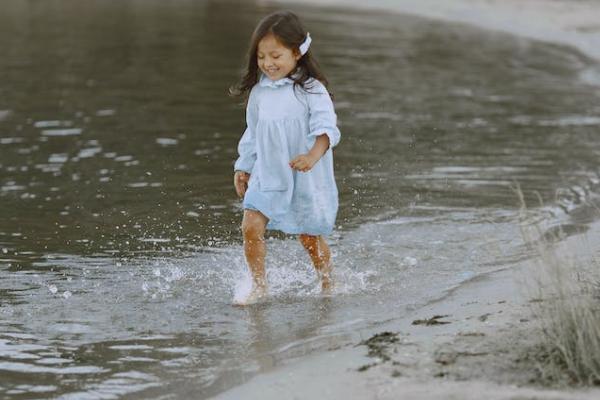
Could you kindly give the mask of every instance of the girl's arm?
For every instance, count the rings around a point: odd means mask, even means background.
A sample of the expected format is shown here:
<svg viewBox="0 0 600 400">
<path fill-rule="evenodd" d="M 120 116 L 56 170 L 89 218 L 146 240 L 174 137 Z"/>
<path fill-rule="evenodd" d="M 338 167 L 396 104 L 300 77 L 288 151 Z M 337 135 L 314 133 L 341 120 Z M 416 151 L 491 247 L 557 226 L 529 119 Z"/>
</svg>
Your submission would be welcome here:
<svg viewBox="0 0 600 400">
<path fill-rule="evenodd" d="M 243 171 L 250 174 L 256 161 L 256 148 L 255 129 L 258 118 L 258 107 L 256 103 L 254 87 L 250 92 L 246 112 L 246 128 L 238 144 L 238 150 L 239 156 L 234 165 L 234 171 Z"/>
<path fill-rule="evenodd" d="M 258 117 L 258 109 L 254 95 L 254 87 L 250 93 L 246 110 L 246 122 L 247 126 L 238 145 L 238 150 L 239 156 L 234 165 L 234 185 L 236 192 L 239 197 L 244 197 L 248 185 L 250 174 L 256 161 L 256 148 L 255 129 Z"/>
<path fill-rule="evenodd" d="M 313 86 L 310 94 L 306 96 L 309 112 L 309 132 L 308 137 L 309 143 L 313 140 L 315 142 L 308 153 L 299 155 L 289 162 L 291 168 L 304 172 L 308 172 L 326 152 L 330 148 L 332 148 L 337 145 L 340 139 L 340 132 L 337 126 L 337 118 L 331 98 L 324 85 L 317 80 L 313 80 Z"/>
<path fill-rule="evenodd" d="M 317 137 L 313 146 L 309 152 L 305 154 L 300 155 L 291 160 L 289 164 L 291 168 L 302 172 L 306 172 L 310 170 L 316 163 L 325 153 L 329 149 L 330 145 L 330 141 L 328 136 L 325 132 Z"/>
</svg>

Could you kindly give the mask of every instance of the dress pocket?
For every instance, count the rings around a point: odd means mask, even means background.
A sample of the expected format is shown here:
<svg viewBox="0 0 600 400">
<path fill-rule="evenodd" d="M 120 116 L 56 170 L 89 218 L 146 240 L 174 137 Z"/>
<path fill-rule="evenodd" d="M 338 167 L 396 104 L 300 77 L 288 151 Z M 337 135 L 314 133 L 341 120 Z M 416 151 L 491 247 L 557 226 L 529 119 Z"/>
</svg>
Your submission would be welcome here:
<svg viewBox="0 0 600 400">
<path fill-rule="evenodd" d="M 291 168 L 288 163 L 289 159 L 288 148 L 284 134 L 272 126 L 268 126 L 257 136 L 258 152 L 257 152 L 260 188 L 261 191 L 284 191 L 288 189 L 293 180 Z"/>
</svg>

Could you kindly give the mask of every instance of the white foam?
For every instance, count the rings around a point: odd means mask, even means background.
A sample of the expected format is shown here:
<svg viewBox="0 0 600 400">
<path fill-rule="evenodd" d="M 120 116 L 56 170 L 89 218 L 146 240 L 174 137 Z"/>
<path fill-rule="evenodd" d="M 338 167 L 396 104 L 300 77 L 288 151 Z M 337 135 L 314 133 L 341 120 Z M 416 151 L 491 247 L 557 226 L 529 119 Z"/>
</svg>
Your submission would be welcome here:
<svg viewBox="0 0 600 400">
<path fill-rule="evenodd" d="M 360 119 L 373 119 L 382 120 L 380 119 L 386 120 L 401 121 L 405 119 L 406 117 L 402 115 L 394 113 L 384 112 L 363 112 L 355 114 L 355 118 Z"/>
<path fill-rule="evenodd" d="M 89 148 L 81 149 L 77 156 L 79 158 L 89 158 L 94 156 L 103 150 L 102 149 L 101 147 L 91 147 L 93 148 Z"/>
<path fill-rule="evenodd" d="M 247 274 L 242 275 L 235 281 L 234 288 L 234 292 L 232 301 L 234 304 L 238 304 L 244 301 L 249 295 L 251 291 L 252 287 L 252 279 L 249 273 L 245 273 Z"/>
<path fill-rule="evenodd" d="M 116 112 L 115 110 L 111 109 L 104 109 L 100 110 L 97 110 L 96 112 L 96 116 L 102 117 L 111 116 L 115 114 Z"/>
<path fill-rule="evenodd" d="M 0 110 L 0 121 L 4 120 L 5 119 L 12 113 L 11 110 Z"/>
<path fill-rule="evenodd" d="M 79 135 L 82 133 L 82 129 L 78 128 L 72 128 L 70 129 L 54 129 L 44 130 L 42 131 L 42 135 L 47 136 L 68 136 Z"/>
<path fill-rule="evenodd" d="M 46 121 L 37 121 L 34 123 L 34 127 L 39 128 L 44 128 L 57 127 L 61 126 L 61 121 L 57 120 L 50 120 Z"/>
<path fill-rule="evenodd" d="M 600 116 L 580 116 L 576 115 L 574 116 L 562 117 L 558 119 L 552 120 L 542 120 L 538 121 L 538 125 L 543 126 L 559 126 L 563 127 L 568 126 L 589 126 L 600 125 Z"/>
<path fill-rule="evenodd" d="M 0 138 L 0 144 L 6 144 L 21 143 L 23 142 L 23 138 L 13 137 L 9 137 L 5 138 Z"/>
<path fill-rule="evenodd" d="M 0 191 L 4 192 L 5 191 L 15 191 L 22 190 L 26 189 L 26 187 L 21 185 L 9 184 L 5 185 L 0 187 Z"/>
<path fill-rule="evenodd" d="M 150 350 L 155 349 L 151 346 L 145 345 L 113 345 L 108 347 L 111 349 L 118 350 Z"/>
<path fill-rule="evenodd" d="M 65 153 L 60 153 L 58 154 L 51 154 L 48 159 L 48 162 L 51 163 L 63 163 L 67 161 L 68 161 L 69 158 L 67 154 Z"/>
<path fill-rule="evenodd" d="M 156 141 L 159 145 L 166 146 L 179 144 L 177 139 L 169 138 L 157 138 Z"/>
<path fill-rule="evenodd" d="M 139 238 L 138 240 L 142 241 L 142 242 L 161 243 L 167 243 L 171 241 L 171 239 L 165 238 Z"/>
<path fill-rule="evenodd" d="M 0 362 L 0 371 L 22 372 L 31 373 L 42 373 L 62 375 L 65 374 L 98 374 L 107 372 L 108 370 L 103 368 L 92 366 L 59 367 L 36 366 L 29 364 L 14 362 Z"/>
<path fill-rule="evenodd" d="M 127 187 L 136 188 L 141 188 L 146 187 L 150 184 L 147 182 L 136 182 L 128 184 L 127 183 Z"/>
<path fill-rule="evenodd" d="M 402 264 L 410 267 L 414 267 L 418 264 L 418 260 L 414 257 L 407 256 L 402 259 Z"/>
</svg>

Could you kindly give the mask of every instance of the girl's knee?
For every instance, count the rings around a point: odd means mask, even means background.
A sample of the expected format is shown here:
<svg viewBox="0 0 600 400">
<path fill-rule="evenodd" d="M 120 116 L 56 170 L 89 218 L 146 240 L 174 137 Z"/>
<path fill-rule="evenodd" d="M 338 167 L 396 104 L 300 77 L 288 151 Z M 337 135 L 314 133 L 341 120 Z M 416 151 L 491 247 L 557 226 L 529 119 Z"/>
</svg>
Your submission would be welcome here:
<svg viewBox="0 0 600 400">
<path fill-rule="evenodd" d="M 242 222 L 242 231 L 244 238 L 253 239 L 259 239 L 263 237 L 265 229 L 259 223 L 253 222 Z"/>
<path fill-rule="evenodd" d="M 302 244 L 305 248 L 316 248 L 318 241 L 319 236 L 310 235 L 306 234 L 299 234 L 299 239 Z"/>
<path fill-rule="evenodd" d="M 251 239 L 260 239 L 263 237 L 266 227 L 266 218 L 256 212 L 255 213 L 251 213 L 245 212 L 241 227 L 244 238 Z"/>
</svg>

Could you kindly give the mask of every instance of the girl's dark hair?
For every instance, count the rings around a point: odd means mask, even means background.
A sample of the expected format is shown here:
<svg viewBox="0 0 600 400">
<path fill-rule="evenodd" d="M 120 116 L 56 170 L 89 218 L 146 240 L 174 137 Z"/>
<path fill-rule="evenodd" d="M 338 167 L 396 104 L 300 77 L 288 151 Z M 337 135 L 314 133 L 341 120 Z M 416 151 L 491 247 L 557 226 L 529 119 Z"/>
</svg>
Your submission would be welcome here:
<svg viewBox="0 0 600 400">
<path fill-rule="evenodd" d="M 264 17 L 259 23 L 252 35 L 246 58 L 246 66 L 242 72 L 242 76 L 240 81 L 229 89 L 230 95 L 236 97 L 243 96 L 247 97 L 253 86 L 258 82 L 259 76 L 259 69 L 257 63 L 257 54 L 258 44 L 263 38 L 269 34 L 273 34 L 279 42 L 296 53 L 299 52 L 299 46 L 304 42 L 307 32 L 300 20 L 295 14 L 289 11 L 278 11 Z M 294 80 L 294 89 L 298 84 L 304 89 L 310 89 L 305 86 L 308 79 L 312 77 L 318 80 L 327 87 L 328 82 L 321 70 L 316 59 L 310 49 L 298 60 L 295 71 L 292 71 L 288 77 Z M 291 77 L 295 73 L 299 75 Z"/>
</svg>

